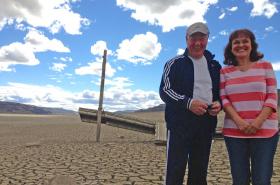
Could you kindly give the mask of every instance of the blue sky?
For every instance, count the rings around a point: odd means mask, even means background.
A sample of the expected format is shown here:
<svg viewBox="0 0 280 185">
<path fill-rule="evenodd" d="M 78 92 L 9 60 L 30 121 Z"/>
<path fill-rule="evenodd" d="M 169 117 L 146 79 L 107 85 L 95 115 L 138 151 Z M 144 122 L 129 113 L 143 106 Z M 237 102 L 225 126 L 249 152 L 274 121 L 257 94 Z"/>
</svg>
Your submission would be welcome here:
<svg viewBox="0 0 280 185">
<path fill-rule="evenodd" d="M 29 104 L 47 107 L 59 107 L 76 110 L 80 107 L 97 108 L 98 104 L 102 56 L 104 48 L 108 50 L 105 86 L 104 103 L 103 108 L 108 111 L 144 109 L 163 103 L 158 96 L 158 89 L 164 64 L 169 59 L 181 53 L 186 48 L 185 33 L 187 27 L 194 22 L 199 21 L 206 22 L 210 30 L 208 49 L 216 54 L 216 58 L 222 65 L 223 61 L 223 51 L 228 39 L 229 34 L 235 29 L 244 28 L 250 29 L 255 33 L 260 51 L 264 53 L 264 59 L 272 63 L 278 80 L 278 89 L 280 82 L 280 51 L 279 47 L 280 39 L 280 2 L 275 0 L 143 0 L 30 0 L 26 1 L 18 0 L 0 0 L 5 6 L 0 6 L 0 100 Z"/>
</svg>

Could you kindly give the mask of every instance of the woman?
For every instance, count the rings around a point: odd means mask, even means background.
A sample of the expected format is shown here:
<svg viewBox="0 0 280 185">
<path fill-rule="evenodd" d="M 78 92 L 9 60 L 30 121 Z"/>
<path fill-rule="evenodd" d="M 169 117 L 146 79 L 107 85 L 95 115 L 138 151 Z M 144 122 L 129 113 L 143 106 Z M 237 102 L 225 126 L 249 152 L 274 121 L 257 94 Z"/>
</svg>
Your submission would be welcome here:
<svg viewBox="0 0 280 185">
<path fill-rule="evenodd" d="M 261 60 L 264 55 L 257 51 L 257 45 L 254 34 L 250 30 L 244 29 L 234 31 L 230 36 L 229 41 L 224 52 L 225 62 L 226 66 L 221 69 L 220 74 L 221 78 L 220 87 L 220 94 L 224 110 L 226 114 L 224 122 L 223 132 L 229 156 L 233 181 L 233 185 L 249 185 L 251 180 L 253 185 L 271 185 L 271 180 L 273 168 L 273 160 L 279 138 L 278 131 L 277 106 L 277 85 L 272 65 L 268 62 Z"/>
</svg>

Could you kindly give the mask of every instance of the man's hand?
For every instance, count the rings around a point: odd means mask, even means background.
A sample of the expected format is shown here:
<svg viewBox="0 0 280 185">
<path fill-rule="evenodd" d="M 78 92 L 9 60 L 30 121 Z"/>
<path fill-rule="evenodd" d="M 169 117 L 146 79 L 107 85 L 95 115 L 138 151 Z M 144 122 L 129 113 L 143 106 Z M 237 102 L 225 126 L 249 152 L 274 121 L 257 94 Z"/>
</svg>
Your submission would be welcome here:
<svg viewBox="0 0 280 185">
<path fill-rule="evenodd" d="M 207 109 L 208 105 L 206 103 L 199 100 L 193 100 L 190 107 L 190 112 L 191 110 L 194 114 L 198 115 L 202 115 L 206 113 L 207 111 Z"/>
<path fill-rule="evenodd" d="M 220 111 L 221 109 L 221 105 L 218 101 L 214 101 L 216 102 L 213 102 L 210 109 L 208 109 L 208 113 L 212 116 L 216 116 Z"/>
</svg>

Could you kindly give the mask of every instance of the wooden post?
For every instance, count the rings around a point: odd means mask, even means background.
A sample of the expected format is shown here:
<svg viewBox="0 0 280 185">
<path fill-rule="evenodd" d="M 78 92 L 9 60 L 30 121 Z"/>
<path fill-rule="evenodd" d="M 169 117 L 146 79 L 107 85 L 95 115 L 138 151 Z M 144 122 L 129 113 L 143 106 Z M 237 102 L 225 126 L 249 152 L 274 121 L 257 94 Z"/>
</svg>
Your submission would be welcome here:
<svg viewBox="0 0 280 185">
<path fill-rule="evenodd" d="M 166 124 L 162 122 L 156 122 L 156 126 L 155 139 L 155 144 L 160 145 L 165 145 L 167 140 L 167 133 Z"/>
<path fill-rule="evenodd" d="M 104 88 L 105 74 L 106 64 L 106 60 L 107 50 L 104 50 L 103 60 L 102 67 L 101 82 L 100 89 L 99 104 L 97 116 L 97 126 L 96 137 L 96 141 L 98 142 L 100 141 L 101 125 L 102 109 L 103 100 Z"/>
</svg>

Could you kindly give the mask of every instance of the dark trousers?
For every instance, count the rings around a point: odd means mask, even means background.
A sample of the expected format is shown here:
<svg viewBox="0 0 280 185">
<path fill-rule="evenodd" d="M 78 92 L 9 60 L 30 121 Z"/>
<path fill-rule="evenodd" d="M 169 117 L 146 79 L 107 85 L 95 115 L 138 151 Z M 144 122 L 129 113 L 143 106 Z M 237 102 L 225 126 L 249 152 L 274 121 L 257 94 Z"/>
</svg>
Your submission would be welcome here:
<svg viewBox="0 0 280 185">
<path fill-rule="evenodd" d="M 182 185 L 183 183 L 186 167 L 188 165 L 188 176 L 187 185 L 207 185 L 207 173 L 210 151 L 213 135 L 213 127 L 211 128 L 206 124 L 211 124 L 204 119 L 196 121 L 194 128 L 182 129 L 183 128 L 168 129 L 167 150 L 167 155 L 166 174 L 165 185 Z"/>
</svg>

